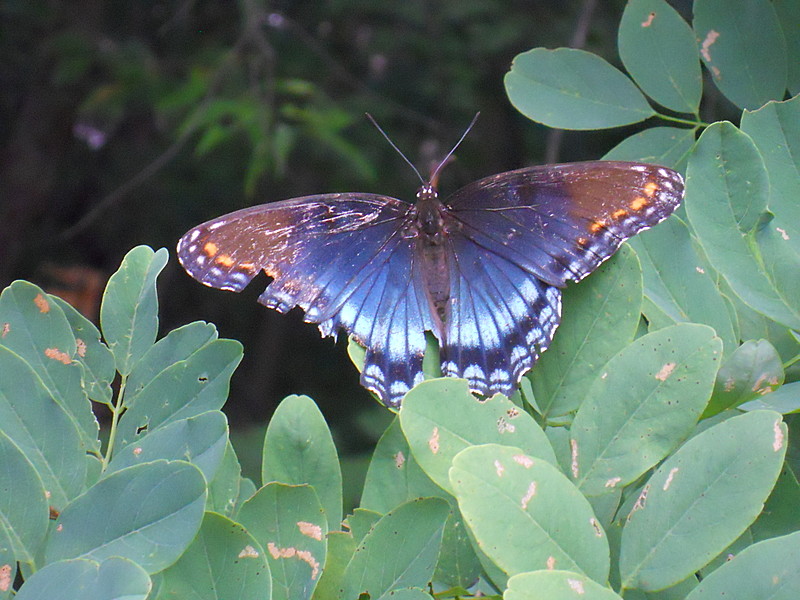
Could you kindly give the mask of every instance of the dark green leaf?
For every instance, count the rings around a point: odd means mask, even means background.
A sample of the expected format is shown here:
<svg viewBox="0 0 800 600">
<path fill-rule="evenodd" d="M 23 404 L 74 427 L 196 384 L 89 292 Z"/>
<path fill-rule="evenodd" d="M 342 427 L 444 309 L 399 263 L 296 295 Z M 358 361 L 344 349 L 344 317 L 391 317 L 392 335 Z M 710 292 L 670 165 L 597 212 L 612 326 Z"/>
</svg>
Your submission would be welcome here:
<svg viewBox="0 0 800 600">
<path fill-rule="evenodd" d="M 567 289 L 563 297 L 562 322 L 548 351 L 544 353 L 530 375 L 537 404 L 543 415 L 550 418 L 562 416 L 577 409 L 600 368 L 613 356 L 632 340 L 640 319 L 642 296 L 642 274 L 638 259 L 628 246 L 623 246 L 617 254 L 579 285 Z"/>
<path fill-rule="evenodd" d="M 336 448 L 325 420 L 313 400 L 305 396 L 289 396 L 281 402 L 271 419 L 265 436 L 262 467 L 262 482 L 267 483 L 274 481 L 287 484 L 308 484 L 313 486 L 325 510 L 329 530 L 339 530 L 342 517 L 342 476 Z"/>
<path fill-rule="evenodd" d="M 693 7 L 693 28 L 700 47 L 701 58 L 710 72 L 713 80 L 722 93 L 740 108 L 756 109 L 770 100 L 781 100 L 785 94 L 787 79 L 787 61 L 785 40 L 773 5 L 767 0 L 695 0 Z"/>
<path fill-rule="evenodd" d="M 641 89 L 658 103 L 674 111 L 684 113 L 697 113 L 702 93 L 702 81 L 698 50 L 693 31 L 679 14 L 665 0 L 631 0 L 625 8 L 619 29 L 618 39 L 619 53 L 625 67 Z"/>
<path fill-rule="evenodd" d="M 115 358 L 117 370 L 124 375 L 129 374 L 135 364 L 155 341 L 158 327 L 158 304 L 155 282 L 158 275 L 167 263 L 168 253 L 164 248 L 156 252 L 146 246 L 138 246 L 130 251 L 124 259 L 118 271 L 111 276 L 103 296 L 100 317 L 103 335 Z"/>
<path fill-rule="evenodd" d="M 578 130 L 610 128 L 642 121 L 656 114 L 636 86 L 622 73 L 600 57 L 585 51 L 565 48 L 551 50 L 536 48 L 516 56 L 505 78 L 506 91 L 512 104 L 526 116 L 549 127 Z"/>
<path fill-rule="evenodd" d="M 15 598 L 21 600 L 145 600 L 151 590 L 151 582 L 146 571 L 134 562 L 120 557 L 112 557 L 100 562 L 82 558 L 60 561 L 47 565 L 27 580 Z"/>
<path fill-rule="evenodd" d="M 190 544 L 201 524 L 206 496 L 206 488 L 203 476 L 197 468 L 185 462 L 156 461 L 126 468 L 107 476 L 64 508 L 57 521 L 56 527 L 47 544 L 45 557 L 48 562 L 81 557 L 102 560 L 114 556 L 123 556 L 136 562 L 149 573 L 158 572 L 173 563 Z M 102 518 L 97 514 L 102 509 Z"/>
<path fill-rule="evenodd" d="M 421 498 L 403 504 L 380 519 L 359 545 L 343 576 L 341 598 L 358 598 L 359 594 L 367 593 L 372 600 L 389 600 L 395 590 L 411 587 L 426 587 L 431 580 L 438 557 L 444 526 L 449 514 L 449 504 L 440 498 Z"/>
<path fill-rule="evenodd" d="M 623 160 L 652 163 L 669 167 L 679 171 L 685 171 L 687 158 L 694 143 L 695 133 L 693 129 L 670 127 L 652 127 L 628 137 L 617 145 L 604 156 L 603 160 Z"/>
</svg>

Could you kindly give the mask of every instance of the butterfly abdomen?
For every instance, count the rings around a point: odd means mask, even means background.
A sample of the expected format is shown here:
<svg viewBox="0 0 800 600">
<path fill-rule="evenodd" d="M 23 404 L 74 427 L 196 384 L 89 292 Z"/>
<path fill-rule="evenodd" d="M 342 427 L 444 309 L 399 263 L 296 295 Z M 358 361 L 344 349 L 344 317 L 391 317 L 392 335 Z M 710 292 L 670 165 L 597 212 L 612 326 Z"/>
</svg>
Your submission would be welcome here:
<svg viewBox="0 0 800 600">
<path fill-rule="evenodd" d="M 445 229 L 444 206 L 433 188 L 423 186 L 417 194 L 418 201 L 415 206 L 416 252 L 420 262 L 418 267 L 423 279 L 425 292 L 429 302 L 431 315 L 434 316 L 437 337 L 443 340 L 444 324 L 448 322 L 450 301 L 450 266 L 448 260 L 449 253 L 446 248 L 447 236 Z"/>
</svg>

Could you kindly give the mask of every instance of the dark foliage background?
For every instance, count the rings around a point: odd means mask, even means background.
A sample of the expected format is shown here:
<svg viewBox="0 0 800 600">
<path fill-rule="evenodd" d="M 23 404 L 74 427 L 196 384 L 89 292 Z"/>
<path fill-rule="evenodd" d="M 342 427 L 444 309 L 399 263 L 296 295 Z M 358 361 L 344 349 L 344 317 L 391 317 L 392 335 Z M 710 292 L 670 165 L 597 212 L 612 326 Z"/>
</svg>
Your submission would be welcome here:
<svg viewBox="0 0 800 600">
<path fill-rule="evenodd" d="M 331 0 L 324 2 L 189 0 L 175 1 L 3 0 L 0 15 L 0 287 L 21 276 L 67 298 L 95 321 L 103 284 L 127 250 L 138 244 L 173 249 L 179 236 L 199 222 L 248 205 L 315 193 L 359 190 L 411 198 L 418 183 L 414 175 L 362 115 L 370 111 L 423 173 L 453 145 L 478 109 L 481 119 L 442 178 L 443 194 L 479 177 L 533 163 L 597 158 L 630 131 L 597 134 L 552 132 L 521 117 L 506 100 L 502 79 L 515 54 L 533 47 L 581 46 L 617 63 L 615 31 L 625 2 L 541 0 L 461 0 L 390 2 Z M 222 335 L 243 341 L 246 358 L 234 377 L 228 412 L 234 423 L 265 422 L 280 399 L 291 392 L 311 394 L 335 426 L 367 411 L 381 412 L 360 386 L 341 339 L 336 348 L 293 313 L 287 319 L 255 303 L 265 278 L 239 296 L 204 288 L 185 275 L 173 258 L 160 280 L 162 331 L 198 319 L 214 322 Z M 358 446 L 362 438 L 349 426 L 345 445 Z"/>
</svg>

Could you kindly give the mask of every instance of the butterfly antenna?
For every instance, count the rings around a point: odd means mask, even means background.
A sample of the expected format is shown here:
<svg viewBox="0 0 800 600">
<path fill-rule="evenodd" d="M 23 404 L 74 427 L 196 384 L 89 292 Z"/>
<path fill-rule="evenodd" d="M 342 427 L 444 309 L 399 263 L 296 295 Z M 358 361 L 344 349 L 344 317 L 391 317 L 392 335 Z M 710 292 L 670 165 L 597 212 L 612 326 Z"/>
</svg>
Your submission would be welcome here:
<svg viewBox="0 0 800 600">
<path fill-rule="evenodd" d="M 453 147 L 445 157 L 438 165 L 431 175 L 430 180 L 432 182 L 436 182 L 439 172 L 449 160 L 455 151 L 463 141 L 467 135 L 474 126 L 481 112 L 477 112 L 457 143 Z"/>
<path fill-rule="evenodd" d="M 390 138 L 373 117 L 370 113 L 365 113 L 366 116 L 395 150 L 405 161 L 417 175 L 423 185 L 426 183 L 419 171 L 415 166 L 404 154 Z"/>
</svg>

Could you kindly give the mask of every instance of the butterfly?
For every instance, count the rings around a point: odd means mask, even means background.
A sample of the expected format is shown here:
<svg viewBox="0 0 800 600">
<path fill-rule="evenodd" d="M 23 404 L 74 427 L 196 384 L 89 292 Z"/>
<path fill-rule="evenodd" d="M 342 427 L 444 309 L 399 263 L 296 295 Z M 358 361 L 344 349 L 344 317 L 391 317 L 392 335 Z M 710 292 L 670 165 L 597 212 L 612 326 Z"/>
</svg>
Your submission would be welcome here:
<svg viewBox="0 0 800 600">
<path fill-rule="evenodd" d="M 439 340 L 442 375 L 466 379 L 474 393 L 510 395 L 550 343 L 561 319 L 561 289 L 570 281 L 579 282 L 613 254 L 627 238 L 666 219 L 682 201 L 684 186 L 681 174 L 661 166 L 628 162 L 598 161 L 530 167 L 483 177 L 440 201 L 434 181 L 446 158 L 417 192 L 415 203 L 370 193 L 333 193 L 296 198 L 243 209 L 201 224 L 185 234 L 178 243 L 178 258 L 188 274 L 209 287 L 239 292 L 262 270 L 273 279 L 257 301 L 284 314 L 299 305 L 307 322 L 317 324 L 322 336 L 335 336 L 341 328 L 367 349 L 360 382 L 387 406 L 398 408 L 404 395 L 424 378 L 422 366 L 427 330 Z"/>
</svg>

